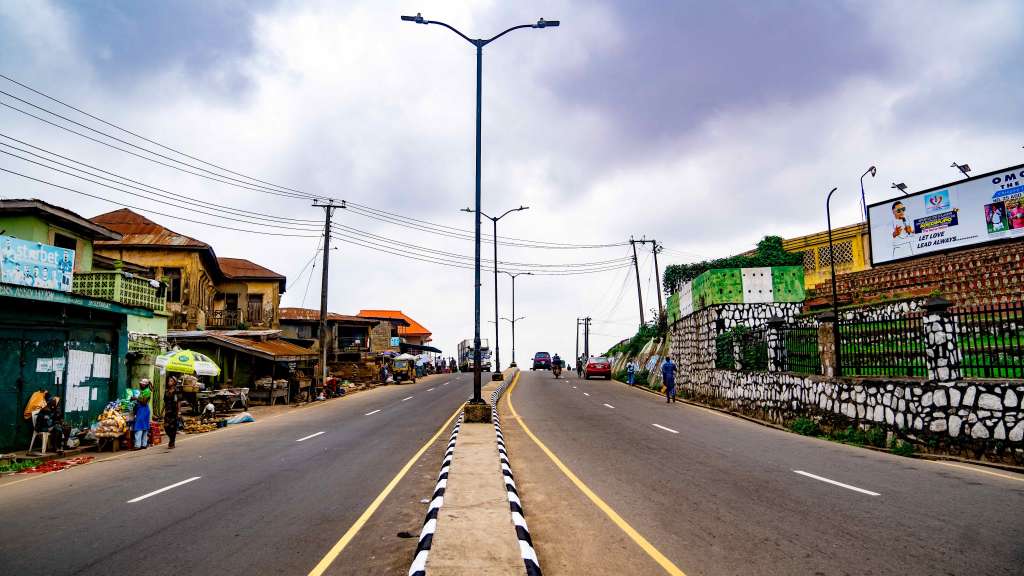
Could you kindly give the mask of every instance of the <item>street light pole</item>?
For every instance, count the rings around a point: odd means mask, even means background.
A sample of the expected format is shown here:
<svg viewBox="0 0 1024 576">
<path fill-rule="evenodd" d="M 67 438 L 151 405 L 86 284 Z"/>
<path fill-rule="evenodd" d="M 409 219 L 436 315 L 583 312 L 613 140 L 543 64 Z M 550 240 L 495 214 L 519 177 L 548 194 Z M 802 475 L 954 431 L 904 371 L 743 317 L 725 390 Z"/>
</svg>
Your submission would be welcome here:
<svg viewBox="0 0 1024 576">
<path fill-rule="evenodd" d="M 475 203 L 477 216 L 475 226 L 475 282 L 474 291 L 475 295 L 474 358 L 474 389 L 470 404 L 484 404 L 481 395 L 480 308 L 481 266 L 481 224 L 480 220 L 481 198 L 481 119 L 482 97 L 482 53 L 483 47 L 511 31 L 524 28 L 537 28 L 556 27 L 560 25 L 558 20 L 546 21 L 541 17 L 535 24 L 514 26 L 488 39 L 472 39 L 453 27 L 443 22 L 425 19 L 419 12 L 416 16 L 401 16 L 401 20 L 427 25 L 433 24 L 442 26 L 450 30 L 477 48 L 476 117 L 476 165 L 475 188 Z"/>
<path fill-rule="evenodd" d="M 827 223 L 831 274 L 832 298 L 833 324 L 833 335 L 835 354 L 835 376 L 839 378 L 842 374 L 840 335 L 839 327 L 840 319 L 838 314 L 837 295 L 837 284 L 836 280 L 834 252 L 830 214 L 830 200 L 837 187 L 834 187 L 828 194 L 826 202 Z"/>
<path fill-rule="evenodd" d="M 512 361 L 509 367 L 517 367 L 515 351 L 516 351 L 515 342 L 515 322 L 517 319 L 515 315 L 515 278 L 522 275 L 534 275 L 530 272 L 520 272 L 515 274 L 505 271 L 500 271 L 509 276 L 512 281 L 512 312 L 513 320 L 511 321 L 512 327 Z"/>
<path fill-rule="evenodd" d="M 868 212 L 866 203 L 866 199 L 864 187 L 864 177 L 870 173 L 872 177 L 875 177 L 877 170 L 875 166 L 871 166 L 860 176 L 860 184 L 862 200 L 862 205 L 864 213 L 864 220 L 866 223 L 868 216 Z"/>
<path fill-rule="evenodd" d="M 508 210 L 498 217 L 492 217 L 478 210 L 478 214 L 492 221 L 493 226 L 494 274 L 495 334 L 495 365 L 492 380 L 501 380 L 500 363 L 500 346 L 499 337 L 500 327 L 498 321 L 499 314 L 498 293 L 498 278 L 497 237 L 497 222 L 512 212 L 522 211 L 530 208 L 525 206 L 520 207 Z M 468 212 L 474 212 L 470 209 L 466 208 L 461 211 Z M 479 223 L 479 215 L 477 219 Z"/>
</svg>

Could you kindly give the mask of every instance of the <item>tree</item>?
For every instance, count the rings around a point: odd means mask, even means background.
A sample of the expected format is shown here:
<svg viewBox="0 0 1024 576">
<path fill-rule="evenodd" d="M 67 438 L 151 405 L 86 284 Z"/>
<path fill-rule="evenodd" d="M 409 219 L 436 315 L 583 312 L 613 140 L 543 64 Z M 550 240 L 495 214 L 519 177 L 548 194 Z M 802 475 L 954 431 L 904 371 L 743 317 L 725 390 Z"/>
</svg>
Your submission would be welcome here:
<svg viewBox="0 0 1024 576">
<path fill-rule="evenodd" d="M 755 251 L 752 255 L 739 255 L 707 261 L 703 261 L 690 264 L 674 264 L 666 267 L 663 274 L 663 286 L 666 293 L 671 294 L 680 290 L 685 283 L 691 281 L 708 270 L 726 268 L 760 267 L 802 265 L 803 261 L 803 252 L 788 252 L 783 249 L 783 238 L 776 236 L 766 236 L 759 242 Z"/>
</svg>

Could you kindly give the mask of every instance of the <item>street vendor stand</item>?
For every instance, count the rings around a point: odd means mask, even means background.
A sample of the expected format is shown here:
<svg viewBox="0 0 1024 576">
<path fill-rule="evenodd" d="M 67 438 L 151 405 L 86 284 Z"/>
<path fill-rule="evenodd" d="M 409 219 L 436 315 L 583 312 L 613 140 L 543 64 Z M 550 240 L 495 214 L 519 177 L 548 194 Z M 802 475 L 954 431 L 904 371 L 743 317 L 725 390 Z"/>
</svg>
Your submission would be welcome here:
<svg viewBox="0 0 1024 576">
<path fill-rule="evenodd" d="M 197 376 L 216 376 L 220 374 L 220 368 L 208 357 L 200 353 L 189 350 L 174 350 L 156 358 L 155 364 L 162 372 L 182 374 L 180 386 L 180 390 L 185 399 L 192 407 L 193 413 L 198 413 L 200 409 L 200 401 L 210 396 L 204 396 L 205 386 L 198 380 Z"/>
</svg>

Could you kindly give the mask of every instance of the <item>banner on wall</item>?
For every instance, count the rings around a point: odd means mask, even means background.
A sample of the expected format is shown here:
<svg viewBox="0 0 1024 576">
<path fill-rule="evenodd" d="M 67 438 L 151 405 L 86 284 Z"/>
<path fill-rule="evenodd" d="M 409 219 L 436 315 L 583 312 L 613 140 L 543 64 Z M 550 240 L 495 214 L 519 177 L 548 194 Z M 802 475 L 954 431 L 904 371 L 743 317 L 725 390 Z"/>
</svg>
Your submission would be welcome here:
<svg viewBox="0 0 1024 576">
<path fill-rule="evenodd" d="M 868 209 L 871 246 L 871 260 L 874 265 L 903 260 L 947 250 L 1024 236 L 1024 164 L 1012 167 L 870 205 Z"/>
<path fill-rule="evenodd" d="M 76 251 L 49 245 L 6 236 L 0 236 L 0 283 L 70 292 L 72 288 L 73 272 Z"/>
</svg>

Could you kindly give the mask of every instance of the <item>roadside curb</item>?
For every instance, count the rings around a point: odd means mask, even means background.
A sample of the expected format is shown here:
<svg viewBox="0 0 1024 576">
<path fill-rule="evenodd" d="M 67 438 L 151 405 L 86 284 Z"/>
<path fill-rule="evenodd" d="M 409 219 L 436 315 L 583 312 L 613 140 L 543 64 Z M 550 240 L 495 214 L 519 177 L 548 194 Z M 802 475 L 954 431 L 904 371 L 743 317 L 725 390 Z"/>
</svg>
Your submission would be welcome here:
<svg viewBox="0 0 1024 576">
<path fill-rule="evenodd" d="M 498 452 L 513 524 L 514 525 L 522 559 L 524 563 L 527 576 L 543 576 L 525 518 L 522 504 L 519 498 L 500 425 L 500 420 L 497 409 L 498 401 L 508 386 L 510 381 L 506 380 L 491 394 L 492 419 L 495 430 Z M 511 378 L 518 379 L 518 371 Z"/>
<path fill-rule="evenodd" d="M 1011 465 L 970 459 L 948 455 L 921 453 L 915 453 L 904 457 L 937 462 L 954 462 L 1024 474 L 1024 467 L 1020 467 Z M 713 411 L 740 419 L 762 426 L 802 436 L 783 426 L 774 423 L 761 420 L 732 411 L 682 398 L 676 398 L 680 402 L 692 406 Z M 883 453 L 892 454 L 890 449 L 873 446 L 826 439 L 815 436 L 804 436 L 811 438 L 835 444 L 839 444 Z M 633 388 L 661 397 L 664 395 L 645 386 L 631 385 L 615 379 L 611 380 L 629 388 Z"/>
<path fill-rule="evenodd" d="M 415 556 L 408 572 L 408 576 L 425 576 L 427 560 L 437 526 L 438 513 L 443 504 L 449 471 L 457 441 L 457 437 L 464 417 L 460 414 L 454 425 L 442 463 L 438 478 L 420 535 Z"/>
</svg>

